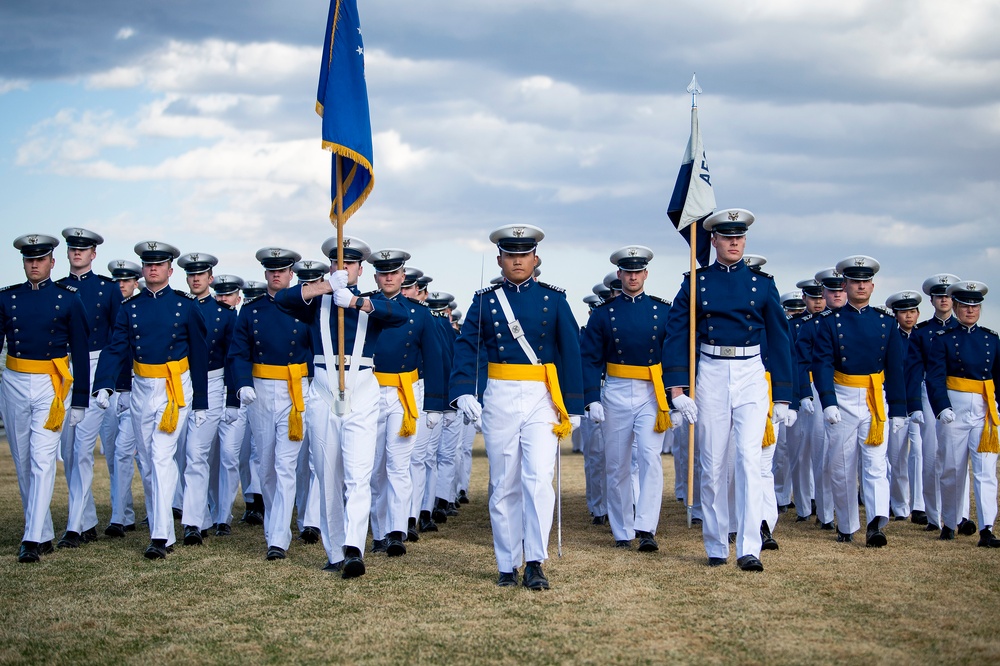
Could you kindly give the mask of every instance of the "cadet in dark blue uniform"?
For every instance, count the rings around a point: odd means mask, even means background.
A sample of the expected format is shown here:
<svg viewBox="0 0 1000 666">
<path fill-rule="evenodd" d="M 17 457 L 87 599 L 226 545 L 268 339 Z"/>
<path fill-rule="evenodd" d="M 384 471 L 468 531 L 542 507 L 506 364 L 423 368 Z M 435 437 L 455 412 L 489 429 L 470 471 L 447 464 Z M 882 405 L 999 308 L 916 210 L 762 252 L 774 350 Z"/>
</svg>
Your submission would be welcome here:
<svg viewBox="0 0 1000 666">
<path fill-rule="evenodd" d="M 194 297 L 170 288 L 171 262 L 181 254 L 175 247 L 158 241 L 145 241 L 134 246 L 142 262 L 146 288 L 122 303 L 111 338 L 100 358 L 94 384 L 95 400 L 100 407 L 107 408 L 118 377 L 131 360 L 134 372 L 130 406 L 142 467 L 150 470 L 153 512 L 149 517 L 151 540 L 143 554 L 150 559 L 164 559 L 175 541 L 172 502 L 178 479 L 178 470 L 174 457 L 181 428 L 187 419 L 189 411 L 194 410 L 196 428 L 204 423 L 208 406 L 207 384 L 208 350 L 205 319 Z"/>
<path fill-rule="evenodd" d="M 644 286 L 653 252 L 648 247 L 633 245 L 617 250 L 609 259 L 618 266 L 617 275 L 622 284 L 622 294 L 594 309 L 581 338 L 585 403 L 589 419 L 601 425 L 605 447 L 608 514 L 616 547 L 626 548 L 638 536 L 640 552 L 659 550 L 655 538 L 663 497 L 663 474 L 661 457 L 665 432 L 672 426 L 662 376 L 661 356 L 669 306 L 664 300 L 645 293 Z M 633 498 L 632 465 L 634 444 L 638 465 L 638 492 Z"/>
<path fill-rule="evenodd" d="M 95 445 L 99 434 L 110 473 L 113 473 L 114 454 L 117 423 L 114 410 L 108 412 L 90 404 L 82 421 L 74 427 L 64 427 L 61 442 L 64 469 L 69 489 L 69 502 L 66 532 L 56 546 L 73 548 L 97 538 L 96 528 L 98 520 L 92 489 Z M 75 288 L 87 311 L 91 373 L 95 372 L 100 352 L 107 343 L 121 300 L 120 293 L 111 278 L 96 274 L 92 269 L 92 263 L 96 256 L 96 247 L 105 240 L 98 234 L 79 227 L 63 229 L 62 235 L 66 240 L 70 274 L 57 282 Z M 112 486 L 112 504 L 115 490 Z"/>
<path fill-rule="evenodd" d="M 919 463 L 920 439 L 920 423 L 909 418 L 905 427 L 897 431 L 890 432 L 887 453 L 890 478 L 890 511 L 893 518 L 898 521 L 904 520 L 910 516 L 912 503 L 918 498 L 922 504 L 922 497 L 917 493 L 911 493 L 911 480 L 914 476 L 914 457 Z M 897 330 L 903 342 L 904 369 L 910 339 L 919 316 L 919 306 L 923 297 L 916 291 L 902 291 L 891 295 L 886 299 L 885 306 L 894 314 L 897 324 Z"/>
<path fill-rule="evenodd" d="M 50 511 L 61 431 L 66 420 L 65 402 L 72 389 L 71 411 L 67 424 L 74 427 L 83 419 L 88 403 L 90 376 L 86 311 L 74 288 L 53 283 L 50 278 L 55 261 L 52 254 L 59 241 L 51 236 L 31 234 L 16 238 L 13 246 L 21 252 L 27 281 L 0 289 L 0 327 L 7 345 L 6 369 L 0 383 L 0 402 L 24 511 L 25 528 L 18 558 L 23 563 L 37 562 L 42 554 L 52 551 L 53 530 Z"/>
<path fill-rule="evenodd" d="M 971 460 L 978 522 L 982 526 L 978 547 L 1000 548 L 1000 540 L 995 537 L 992 530 L 997 514 L 997 462 L 1000 445 L 997 434 L 1000 423 L 995 382 L 1000 373 L 1000 337 L 996 332 L 978 325 L 983 301 L 989 288 L 983 282 L 960 281 L 948 287 L 947 294 L 954 302 L 957 321 L 932 336 L 927 361 L 926 381 L 929 400 L 938 420 L 938 455 L 941 471 L 941 540 L 952 540 L 961 521 L 968 498 L 967 482 L 969 464 Z"/>
<path fill-rule="evenodd" d="M 762 571 L 759 556 L 762 542 L 760 526 L 763 519 L 761 468 L 762 443 L 770 405 L 761 348 L 766 343 L 776 422 L 786 418 L 793 387 L 788 327 L 772 277 L 744 263 L 745 235 L 755 216 L 743 209 L 730 209 L 713 214 L 703 224 L 717 253 L 717 262 L 696 272 L 696 294 L 690 294 L 689 280 L 685 279 L 669 313 L 663 357 L 669 363 L 664 369 L 664 385 L 671 389 L 672 402 L 688 421 L 696 424 L 701 451 L 703 538 L 710 566 L 721 566 L 728 560 L 730 524 L 728 482 L 730 466 L 735 459 L 735 491 L 737 515 L 736 564 L 745 571 Z M 689 382 L 689 314 L 691 306 L 697 307 L 696 341 L 699 353 L 696 402 L 682 392 Z"/>
<path fill-rule="evenodd" d="M 546 558 L 556 496 L 552 486 L 559 439 L 570 435 L 583 412 L 583 391 L 578 327 L 562 290 L 533 280 L 537 244 L 545 234 L 535 226 L 515 224 L 495 230 L 489 238 L 499 249 L 498 263 L 505 277 L 503 284 L 477 291 L 456 344 L 454 364 L 449 385 L 449 399 L 471 421 L 481 421 L 489 462 L 492 491 L 489 506 L 500 586 L 516 586 L 518 566 L 526 559 L 523 585 L 537 591 L 550 587 L 540 565 Z M 489 361 L 488 378 L 482 407 L 476 397 L 479 354 L 484 350 Z"/>
<path fill-rule="evenodd" d="M 893 430 L 898 432 L 906 423 L 902 340 L 895 330 L 895 320 L 884 312 L 869 305 L 874 285 L 872 279 L 879 269 L 879 263 L 870 257 L 858 255 L 842 260 L 835 268 L 845 277 L 848 304 L 820 322 L 814 343 L 813 373 L 827 425 L 829 472 L 831 478 L 839 542 L 849 542 L 860 527 L 858 505 L 858 459 L 861 459 L 862 494 L 867 516 L 866 546 L 883 547 L 887 541 L 883 530 L 889 519 L 889 492 L 886 437 L 889 418 Z"/>
<path fill-rule="evenodd" d="M 464 428 L 464 418 L 461 422 L 454 418 L 456 412 L 448 408 L 442 418 L 442 427 L 429 440 L 425 456 L 426 474 L 420 517 L 421 526 L 446 523 L 448 517 L 457 515 L 456 505 L 451 501 L 454 497 L 453 485 L 457 470 L 458 454 Z M 450 312 L 454 297 L 448 292 L 434 291 L 428 293 L 425 302 L 430 311 L 431 321 L 437 325 L 442 352 L 440 356 L 445 378 L 449 378 L 453 367 L 454 347 L 458 334 L 451 322 Z M 447 380 L 443 387 L 447 393 Z"/>
</svg>

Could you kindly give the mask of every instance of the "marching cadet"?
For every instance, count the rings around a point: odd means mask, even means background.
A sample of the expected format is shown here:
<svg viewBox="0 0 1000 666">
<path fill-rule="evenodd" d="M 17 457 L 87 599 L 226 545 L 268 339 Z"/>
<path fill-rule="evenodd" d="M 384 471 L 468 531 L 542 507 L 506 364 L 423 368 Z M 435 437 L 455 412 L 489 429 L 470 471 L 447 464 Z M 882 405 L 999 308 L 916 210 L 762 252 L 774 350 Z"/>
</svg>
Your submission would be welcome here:
<svg viewBox="0 0 1000 666">
<path fill-rule="evenodd" d="M 457 470 L 458 456 L 464 428 L 464 419 L 460 422 L 454 419 L 456 412 L 449 409 L 444 413 L 439 436 L 429 441 L 428 452 L 425 462 L 428 467 L 421 516 L 425 516 L 425 510 L 429 510 L 431 520 L 438 524 L 444 524 L 450 516 L 458 516 L 457 505 L 453 502 L 454 496 L 453 486 Z M 450 377 L 455 341 L 459 333 L 451 326 L 451 308 L 454 298 L 449 292 L 429 292 L 426 303 L 439 330 L 445 376 Z"/>
<path fill-rule="evenodd" d="M 925 381 L 925 373 L 930 341 L 938 332 L 954 324 L 953 303 L 947 291 L 951 286 L 960 282 L 960 278 L 954 274 L 940 273 L 927 278 L 922 285 L 922 290 L 928 297 L 935 312 L 931 318 L 917 324 L 909 342 L 906 359 L 907 409 L 911 419 L 921 425 L 921 445 L 920 449 L 923 513 L 917 511 L 915 502 L 910 521 L 925 526 L 926 531 L 939 532 L 941 528 L 940 511 L 940 474 L 936 425 L 936 415 L 929 402 Z M 966 530 L 966 535 L 975 534 L 975 528 L 969 533 L 964 522 L 960 526 L 960 530 Z M 968 503 L 968 493 L 966 487 L 965 498 Z M 968 516 L 968 507 L 963 515 Z"/>
<path fill-rule="evenodd" d="M 858 460 L 860 455 L 862 483 L 861 493 L 867 516 L 866 546 L 881 547 L 888 543 L 883 530 L 889 519 L 889 492 L 886 437 L 887 422 L 891 418 L 891 429 L 896 432 L 905 427 L 905 388 L 903 376 L 903 341 L 893 330 L 895 323 L 889 315 L 869 305 L 874 286 L 873 278 L 881 266 L 874 258 L 860 255 L 846 258 L 837 264 L 836 270 L 844 276 L 848 302 L 842 309 L 824 318 L 818 327 L 814 343 L 813 372 L 827 426 L 829 470 L 837 519 L 837 542 L 849 542 L 860 527 L 858 505 Z"/>
<path fill-rule="evenodd" d="M 692 304 L 689 282 L 685 279 L 669 313 L 663 356 L 671 364 L 664 369 L 664 385 L 670 388 L 673 405 L 691 423 L 696 424 L 701 450 L 703 537 L 710 566 L 721 566 L 727 562 L 729 524 L 728 473 L 732 458 L 735 462 L 735 488 L 737 515 L 736 562 L 743 571 L 763 571 L 760 559 L 763 492 L 761 488 L 761 448 L 770 405 L 761 348 L 766 343 L 772 379 L 774 421 L 785 420 L 792 397 L 792 375 L 788 329 L 773 278 L 743 261 L 748 226 L 754 222 L 754 214 L 742 209 L 729 209 L 710 215 L 703 224 L 716 251 L 716 262 L 696 272 L 697 291 Z M 695 400 L 683 394 L 689 382 L 689 310 L 693 305 L 697 310 L 698 382 Z"/>
<path fill-rule="evenodd" d="M 379 290 L 371 297 L 396 303 L 406 310 L 407 322 L 401 326 L 387 329 L 380 335 L 374 353 L 375 377 L 380 387 L 379 412 L 374 470 L 371 477 L 372 499 L 371 521 L 374 552 L 384 552 L 391 557 L 404 556 L 412 500 L 411 455 L 420 428 L 436 429 L 441 420 L 446 398 L 444 370 L 440 336 L 429 310 L 422 301 L 403 296 L 400 289 L 407 277 L 404 266 L 411 254 L 397 249 L 385 249 L 373 253 L 368 260 L 373 266 Z"/>
<path fill-rule="evenodd" d="M 374 463 L 380 392 L 373 373 L 374 348 L 383 329 L 401 325 L 407 321 L 408 310 L 397 303 L 358 296 L 356 282 L 362 271 L 361 262 L 371 254 L 369 246 L 358 239 L 343 237 L 344 270 L 333 271 L 330 279 L 290 287 L 277 293 L 275 299 L 278 306 L 310 327 L 311 344 L 314 354 L 314 378 L 306 399 L 306 423 L 320 493 L 321 533 L 328 560 L 324 570 L 341 573 L 345 579 L 365 574 L 363 552 L 368 530 L 371 496 L 370 479 Z M 341 330 L 336 307 L 344 310 L 343 336 L 346 353 L 343 360 L 344 392 L 340 391 L 338 360 L 334 344 Z M 338 254 L 337 237 L 332 237 L 322 245 L 324 254 L 333 264 Z"/>
<path fill-rule="evenodd" d="M 799 502 L 804 503 L 803 511 L 810 511 L 813 490 L 809 464 L 801 456 L 801 439 L 797 421 L 791 425 L 780 427 L 778 438 L 784 447 L 784 455 L 776 460 L 784 464 L 784 470 L 774 469 L 776 498 L 779 513 L 785 513 L 789 508 L 797 507 Z M 793 347 L 793 367 L 797 368 L 795 361 L 794 344 L 804 319 L 808 313 L 805 293 L 798 286 L 796 291 L 784 293 L 781 297 L 782 305 L 788 318 L 790 330 L 790 337 Z"/>
<path fill-rule="evenodd" d="M 218 262 L 217 258 L 207 253 L 188 253 L 178 258 L 177 264 L 185 272 L 188 286 L 206 323 L 206 341 L 208 345 L 207 385 L 208 409 L 204 412 L 205 420 L 196 425 L 194 415 L 189 415 L 178 443 L 178 450 L 183 449 L 183 484 L 182 519 L 184 545 L 201 545 L 210 527 L 216 524 L 209 510 L 209 488 L 211 481 L 211 458 L 218 455 L 216 439 L 225 410 L 238 407 L 235 389 L 230 381 L 228 395 L 226 389 L 225 366 L 236 322 L 236 309 L 213 298 L 210 289 L 213 279 L 213 268 Z"/>
<path fill-rule="evenodd" d="M 128 531 L 136 530 L 132 491 L 132 486 L 137 458 L 136 440 L 129 409 L 132 373 L 129 367 L 119 380 L 114 399 L 117 434 L 115 440 L 113 457 L 109 462 L 111 490 L 111 518 L 104 535 L 114 537 L 124 537 Z M 125 260 L 114 260 L 108 263 L 108 270 L 122 301 L 135 294 L 142 269 L 139 264 Z M 140 474 L 147 503 L 147 515 L 152 512 L 148 503 L 152 496 L 149 475 L 140 467 Z M 105 455 L 109 455 L 106 448 Z"/>
<path fill-rule="evenodd" d="M 82 421 L 75 426 L 63 428 L 61 438 L 62 457 L 69 491 L 69 502 L 66 532 L 56 545 L 60 548 L 75 548 L 97 538 L 96 528 L 98 520 L 92 489 L 95 447 L 99 435 L 110 473 L 115 459 L 115 438 L 117 434 L 117 424 L 114 411 L 107 412 L 90 404 Z M 121 301 L 120 294 L 111 278 L 96 274 L 91 267 L 97 253 L 95 248 L 105 240 L 98 234 L 80 227 L 71 227 L 63 230 L 62 235 L 66 241 L 69 275 L 58 282 L 75 288 L 87 312 L 91 374 L 96 370 L 98 357 L 107 342 Z"/>
<path fill-rule="evenodd" d="M 51 272 L 56 262 L 52 254 L 59 241 L 48 235 L 30 234 L 16 238 L 12 246 L 21 252 L 26 281 L 0 289 L 0 326 L 7 345 L 6 369 L 0 382 L 0 401 L 21 497 L 25 526 L 18 557 L 20 563 L 38 562 L 41 555 L 52 552 L 53 529 L 50 508 L 56 475 L 60 433 L 66 420 L 71 428 L 81 423 L 86 411 L 90 384 L 88 320 L 83 303 L 73 287 L 51 282 Z M 67 421 L 65 402 L 72 389 L 71 410 Z"/>
<path fill-rule="evenodd" d="M 953 300 L 957 321 L 932 337 L 928 356 L 926 381 L 929 400 L 938 420 L 938 458 L 940 462 L 941 522 L 940 540 L 952 540 L 963 516 L 968 495 L 968 469 L 971 462 L 978 523 L 982 526 L 978 547 L 1000 548 L 1000 541 L 991 531 L 997 515 L 997 462 L 1000 445 L 998 438 L 999 417 L 995 381 L 1000 371 L 1000 337 L 996 332 L 978 325 L 985 296 L 988 291 L 987 284 L 975 281 L 960 281 L 948 287 L 947 294 Z"/>
<path fill-rule="evenodd" d="M 608 513 L 616 548 L 631 548 L 632 539 L 637 538 L 639 552 L 653 552 L 659 550 L 655 537 L 663 496 L 663 474 L 661 457 L 664 434 L 672 425 L 663 384 L 661 357 L 669 304 L 644 292 L 644 286 L 653 252 L 647 247 L 632 244 L 611 254 L 610 261 L 618 267 L 617 276 L 622 286 L 622 294 L 596 308 L 581 339 L 585 401 L 588 418 L 601 426 L 605 444 Z M 632 478 L 633 439 L 637 450 L 639 493 L 633 497 Z"/>
<path fill-rule="evenodd" d="M 920 450 L 920 424 L 908 418 L 906 427 L 890 433 L 887 452 L 890 482 L 890 514 L 897 521 L 905 520 L 910 514 L 912 494 L 910 481 L 911 477 L 913 455 L 911 449 Z M 909 340 L 919 316 L 919 305 L 923 299 L 917 291 L 904 291 L 895 293 L 887 298 L 885 305 L 895 316 L 898 332 L 903 342 L 903 352 L 904 364 L 908 352 Z"/>
<path fill-rule="evenodd" d="M 584 457 L 585 487 L 588 509 L 592 518 L 591 525 L 608 525 L 608 511 L 605 443 L 601 426 L 590 418 L 582 419 L 580 428 L 573 433 L 574 438 L 580 432 L 581 447 Z M 603 302 L 597 294 L 590 294 L 583 299 L 588 306 L 588 317 L 592 316 L 595 309 Z M 586 329 L 585 325 L 581 330 L 581 338 Z M 603 290 L 603 284 L 594 287 Z"/>
<path fill-rule="evenodd" d="M 251 428 L 247 427 L 245 431 L 245 435 L 240 452 L 240 475 L 242 491 L 244 496 L 245 510 L 239 522 L 253 526 L 264 525 L 264 505 L 259 483 L 259 458 Z M 267 293 L 268 282 L 258 281 L 247 281 L 242 289 L 243 299 L 246 303 Z M 245 411 L 247 407 L 240 406 Z"/>
<path fill-rule="evenodd" d="M 541 568 L 546 558 L 555 500 L 552 484 L 559 438 L 569 436 L 584 412 L 578 327 L 562 290 L 533 280 L 537 245 L 545 233 L 533 225 L 519 224 L 500 227 L 489 235 L 500 251 L 497 261 L 505 277 L 503 284 L 477 291 L 456 344 L 454 364 L 449 387 L 449 398 L 471 422 L 481 420 L 489 462 L 492 493 L 489 503 L 495 553 L 499 571 L 498 586 L 515 586 L 522 557 L 527 561 L 522 584 L 532 590 L 548 589 L 549 583 Z M 489 359 L 488 377 L 482 406 L 476 397 L 478 360 L 481 348 Z"/>
<path fill-rule="evenodd" d="M 178 470 L 174 458 L 180 431 L 193 409 L 195 428 L 205 423 L 208 406 L 207 377 L 209 361 L 205 319 L 195 297 L 169 287 L 173 260 L 180 256 L 179 249 L 156 240 L 137 243 L 134 250 L 141 259 L 145 284 L 143 291 L 123 301 L 110 340 L 101 355 L 94 382 L 94 397 L 99 407 L 107 408 L 118 376 L 132 360 L 134 374 L 130 396 L 130 407 L 141 465 L 151 475 L 152 511 L 148 515 L 151 539 L 143 554 L 147 559 L 164 559 L 175 541 L 172 502 L 178 479 Z"/>
<path fill-rule="evenodd" d="M 258 250 L 256 257 L 265 270 L 267 293 L 244 306 L 239 317 L 229 359 L 240 402 L 247 407 L 248 419 L 257 449 L 259 462 L 259 483 L 264 505 L 264 534 L 267 548 L 266 559 L 271 561 L 285 559 L 292 538 L 291 521 L 295 501 L 297 466 L 306 428 L 305 408 L 312 350 L 308 324 L 276 305 L 276 295 L 291 285 L 294 265 L 302 258 L 298 253 L 287 249 L 269 247 Z"/>
<path fill-rule="evenodd" d="M 803 429 L 804 447 L 810 450 L 813 475 L 816 522 L 820 529 L 832 531 L 834 527 L 834 505 L 832 483 L 829 471 L 828 440 L 823 410 L 815 408 L 820 401 L 817 382 L 812 373 L 814 358 L 814 343 L 817 331 L 824 319 L 842 308 L 847 302 L 844 277 L 834 267 L 817 272 L 814 279 L 822 285 L 822 295 L 826 308 L 814 315 L 804 324 L 795 343 L 796 360 L 799 367 L 800 409 L 804 416 Z M 809 518 L 800 512 L 795 522 L 801 522 Z"/>
</svg>

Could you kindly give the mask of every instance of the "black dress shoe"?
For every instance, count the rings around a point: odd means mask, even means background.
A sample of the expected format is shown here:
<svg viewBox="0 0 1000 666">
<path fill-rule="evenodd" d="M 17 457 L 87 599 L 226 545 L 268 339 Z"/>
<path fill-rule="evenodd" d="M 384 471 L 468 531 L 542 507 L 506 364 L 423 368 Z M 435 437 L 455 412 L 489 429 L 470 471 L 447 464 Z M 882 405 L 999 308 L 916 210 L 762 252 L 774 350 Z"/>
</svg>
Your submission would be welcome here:
<svg viewBox="0 0 1000 666">
<path fill-rule="evenodd" d="M 514 587 L 518 585 L 518 572 L 516 568 L 511 572 L 500 572 L 496 585 L 502 587 Z"/>
<path fill-rule="evenodd" d="M 630 540 L 615 540 L 615 548 L 622 549 L 631 549 L 632 545 Z"/>
<path fill-rule="evenodd" d="M 39 544 L 39 551 L 41 555 L 47 555 L 53 553 L 54 551 L 52 540 L 48 540 Z"/>
<path fill-rule="evenodd" d="M 382 553 L 386 552 L 386 545 L 387 539 L 373 539 L 371 551 L 373 553 Z"/>
<path fill-rule="evenodd" d="M 419 534 L 417 528 L 417 519 L 413 517 L 408 518 L 407 539 L 408 542 L 415 542 L 419 541 Z"/>
<path fill-rule="evenodd" d="M 605 514 L 599 515 L 593 517 L 592 524 L 594 525 L 603 526 L 608 524 L 608 516 Z"/>
<path fill-rule="evenodd" d="M 789 508 L 789 505 L 778 505 L 777 510 L 779 514 L 783 514 L 787 512 Z"/>
<path fill-rule="evenodd" d="M 980 538 L 977 544 L 978 547 L 996 548 L 1000 548 L 1000 540 L 994 536 L 990 527 L 987 527 L 980 531 Z"/>
<path fill-rule="evenodd" d="M 741 570 L 751 572 L 762 572 L 764 568 L 762 563 L 756 556 L 748 554 L 738 558 L 737 563 L 738 566 Z"/>
<path fill-rule="evenodd" d="M 152 539 L 143 554 L 146 559 L 154 560 L 157 559 L 165 559 L 168 553 L 165 539 Z"/>
<path fill-rule="evenodd" d="M 365 565 L 359 549 L 352 546 L 344 547 L 344 552 L 345 558 L 343 562 L 342 578 L 347 579 L 363 576 L 365 572 Z"/>
<path fill-rule="evenodd" d="M 926 525 L 928 522 L 928 520 L 925 512 L 920 510 L 915 510 L 910 514 L 910 519 L 911 523 L 918 525 Z"/>
<path fill-rule="evenodd" d="M 522 585 L 527 588 L 534 591 L 548 590 L 550 587 L 549 582 L 542 571 L 541 562 L 529 561 L 526 564 Z"/>
<path fill-rule="evenodd" d="M 226 523 L 217 523 L 215 530 L 215 536 L 231 536 L 231 526 Z"/>
<path fill-rule="evenodd" d="M 439 531 L 436 522 L 431 517 L 431 513 L 428 511 L 421 511 L 418 520 L 418 524 L 419 532 L 423 533 L 426 532 L 435 532 Z"/>
<path fill-rule="evenodd" d="M 18 560 L 19 563 L 34 563 L 39 562 L 41 558 L 39 548 L 39 544 L 35 542 L 23 541 L 19 549 Z"/>
<path fill-rule="evenodd" d="M 174 519 L 177 520 L 181 520 L 183 516 L 183 512 L 182 509 L 176 508 L 172 508 L 172 514 Z"/>
<path fill-rule="evenodd" d="M 323 571 L 341 573 L 343 566 L 343 560 L 333 563 L 329 562 L 323 567 Z"/>
<path fill-rule="evenodd" d="M 771 533 L 766 520 L 761 523 L 760 531 L 762 542 L 762 550 L 778 550 L 779 548 L 778 542 L 774 539 Z"/>
<path fill-rule="evenodd" d="M 434 508 L 430 515 L 432 521 L 438 524 L 446 524 L 448 516 L 446 512 L 447 510 L 447 501 L 440 498 L 436 498 Z M 424 512 L 420 512 L 422 517 Z"/>
<path fill-rule="evenodd" d="M 944 541 L 955 540 L 955 530 L 946 526 L 940 529 L 939 541 L 940 540 Z"/>
<path fill-rule="evenodd" d="M 798 516 L 797 514 L 795 522 L 797 523 L 802 522 L 806 522 L 809 520 L 809 516 Z"/>
<path fill-rule="evenodd" d="M 189 525 L 184 527 L 183 545 L 187 546 L 198 545 L 202 545 L 203 539 L 201 530 L 198 527 Z"/>
<path fill-rule="evenodd" d="M 853 534 L 849 533 L 841 533 L 838 528 L 837 533 L 836 541 L 839 543 L 851 543 L 853 540 Z"/>
<path fill-rule="evenodd" d="M 735 544 L 737 539 L 737 532 L 730 532 L 728 535 L 728 542 L 731 544 Z"/>
<path fill-rule="evenodd" d="M 458 503 L 463 504 L 468 504 L 470 500 L 469 501 L 468 495 L 466 490 L 460 490 L 457 499 Z"/>
<path fill-rule="evenodd" d="M 140 523 L 140 524 L 147 528 L 148 528 L 149 524 L 149 520 L 148 516 L 145 516 Z"/>
<path fill-rule="evenodd" d="M 88 529 L 81 533 L 81 537 L 84 543 L 89 543 L 98 539 L 98 535 L 96 527 L 93 527 Z"/>
<path fill-rule="evenodd" d="M 286 559 L 286 551 L 280 547 L 274 546 L 269 546 L 267 550 L 266 557 L 267 561 L 281 560 Z"/>
<path fill-rule="evenodd" d="M 835 529 L 834 523 L 831 521 L 832 522 L 824 523 L 820 523 L 819 526 L 820 529 L 826 531 L 831 531 Z"/>
<path fill-rule="evenodd" d="M 136 531 L 136 526 L 135 522 L 130 524 L 126 524 L 124 527 L 126 532 L 132 532 Z M 144 523 L 148 526 L 148 521 Z"/>
<path fill-rule="evenodd" d="M 692 527 L 696 526 L 700 526 L 703 524 L 703 520 L 700 518 L 692 518 L 691 521 L 691 525 Z"/>
<path fill-rule="evenodd" d="M 264 522 L 263 514 L 255 509 L 245 512 L 243 522 L 252 526 L 261 526 Z"/>
<path fill-rule="evenodd" d="M 866 533 L 866 546 L 872 548 L 884 547 L 887 543 L 887 539 L 884 533 L 879 527 L 880 518 L 876 516 L 867 526 Z"/>
<path fill-rule="evenodd" d="M 640 552 L 653 552 L 658 551 L 658 545 L 652 533 L 643 531 L 636 531 L 636 535 L 639 541 L 638 550 Z"/>
<path fill-rule="evenodd" d="M 724 566 L 727 562 L 727 558 L 709 557 L 708 560 L 708 567 L 717 567 Z"/>
<path fill-rule="evenodd" d="M 303 542 L 307 544 L 315 544 L 321 539 L 321 533 L 319 527 L 307 526 L 301 531 L 300 537 Z"/>
<path fill-rule="evenodd" d="M 815 499 L 811 499 L 813 500 L 810 500 L 811 506 L 811 514 L 809 515 L 815 516 L 817 511 L 816 507 L 816 503 Z"/>
<path fill-rule="evenodd" d="M 924 527 L 924 531 L 931 532 L 938 532 L 941 528 L 937 525 L 933 523 L 928 522 L 926 526 Z"/>
<path fill-rule="evenodd" d="M 116 523 L 110 523 L 106 528 L 104 532 L 105 535 L 111 537 L 123 538 L 126 534 L 124 525 Z"/>
<path fill-rule="evenodd" d="M 960 523 L 957 529 L 957 533 L 964 536 L 972 536 L 979 530 L 975 522 L 969 519 L 963 519 Z"/>
<path fill-rule="evenodd" d="M 57 542 L 57 547 L 61 549 L 66 548 L 79 548 L 84 542 L 80 533 L 72 531 L 66 531 L 62 538 Z"/>
<path fill-rule="evenodd" d="M 404 544 L 404 536 L 402 532 L 398 531 L 394 531 L 387 535 L 385 546 L 385 552 L 388 557 L 399 557 L 406 554 L 406 548 Z"/>
<path fill-rule="evenodd" d="M 457 504 L 453 502 L 448 502 L 445 512 L 448 517 L 453 517 L 458 516 L 459 512 Z"/>
</svg>

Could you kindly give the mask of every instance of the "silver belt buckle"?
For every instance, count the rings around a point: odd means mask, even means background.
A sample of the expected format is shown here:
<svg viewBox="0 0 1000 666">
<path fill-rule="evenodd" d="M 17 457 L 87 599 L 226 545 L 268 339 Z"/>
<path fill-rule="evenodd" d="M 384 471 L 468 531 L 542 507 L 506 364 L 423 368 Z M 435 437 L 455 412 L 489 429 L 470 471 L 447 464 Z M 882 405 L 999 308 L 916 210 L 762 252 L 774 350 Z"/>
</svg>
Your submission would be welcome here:
<svg viewBox="0 0 1000 666">
<path fill-rule="evenodd" d="M 732 346 L 721 346 L 720 349 L 720 356 L 725 357 L 735 357 L 737 348 Z"/>
</svg>

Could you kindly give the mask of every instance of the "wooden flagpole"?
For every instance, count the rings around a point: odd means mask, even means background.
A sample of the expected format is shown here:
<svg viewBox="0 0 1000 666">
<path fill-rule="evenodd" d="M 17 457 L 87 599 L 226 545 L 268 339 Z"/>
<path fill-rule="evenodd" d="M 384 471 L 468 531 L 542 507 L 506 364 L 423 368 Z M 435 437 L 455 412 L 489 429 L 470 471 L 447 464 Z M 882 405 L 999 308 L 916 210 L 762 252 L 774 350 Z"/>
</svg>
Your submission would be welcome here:
<svg viewBox="0 0 1000 666">
<path fill-rule="evenodd" d="M 690 263 L 689 288 L 689 398 L 695 400 L 696 362 L 696 325 L 697 293 L 696 289 L 697 253 L 697 228 L 700 222 L 696 220 L 690 226 Z M 695 458 L 694 454 L 695 446 L 695 424 L 689 422 L 688 437 L 688 454 L 686 502 L 687 526 L 692 527 L 694 474 Z"/>
</svg>

